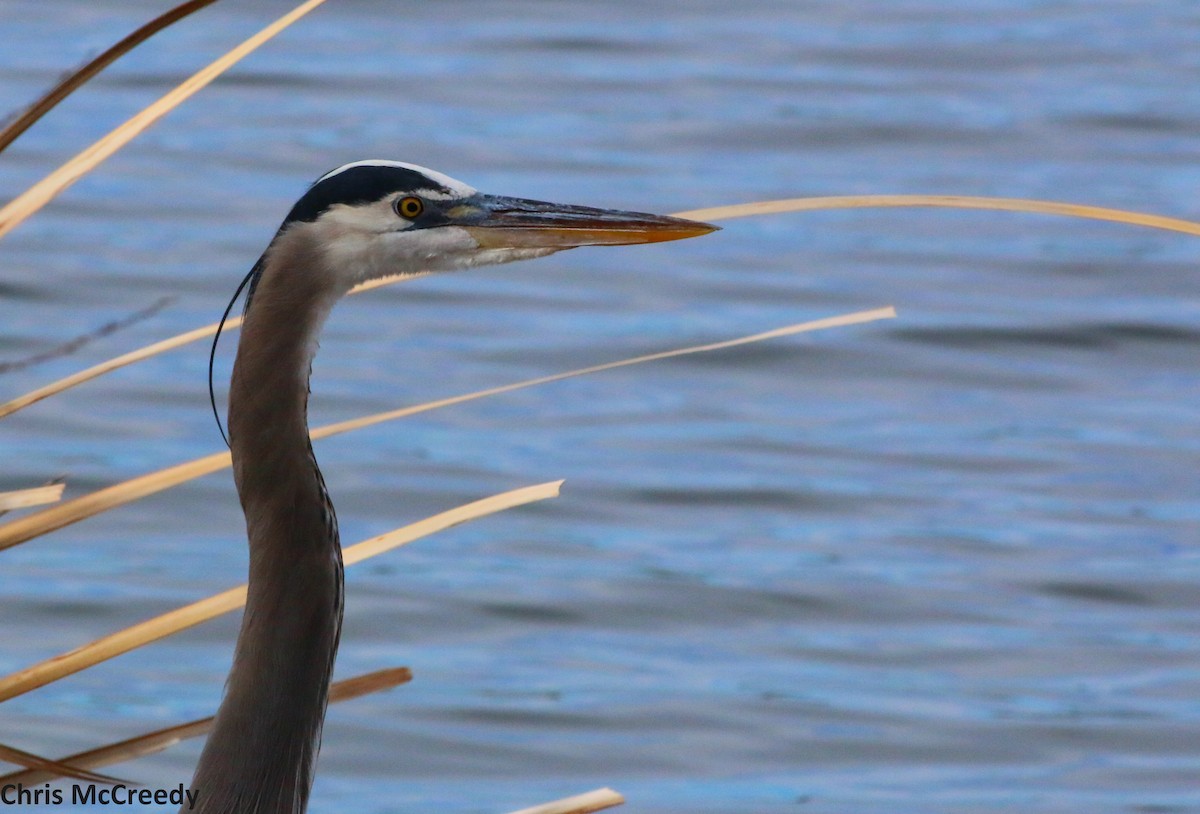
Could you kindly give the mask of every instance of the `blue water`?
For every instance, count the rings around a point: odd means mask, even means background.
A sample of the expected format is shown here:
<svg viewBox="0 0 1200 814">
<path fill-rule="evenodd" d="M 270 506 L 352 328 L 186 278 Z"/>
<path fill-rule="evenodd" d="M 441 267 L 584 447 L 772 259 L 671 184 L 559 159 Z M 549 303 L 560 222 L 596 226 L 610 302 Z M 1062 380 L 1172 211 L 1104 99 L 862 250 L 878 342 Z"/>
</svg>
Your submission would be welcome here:
<svg viewBox="0 0 1200 814">
<path fill-rule="evenodd" d="M 1122 226 L 1027 215 L 939 210 L 858 210 L 733 221 L 704 240 L 617 250 L 583 250 L 536 262 L 413 282 L 346 301 L 332 318 L 314 372 L 314 424 L 609 360 L 894 303 L 900 319 L 567 381 L 415 417 L 317 444 L 347 544 L 494 491 L 565 477 L 563 497 L 446 532 L 347 571 L 347 618 L 337 675 L 408 664 L 413 684 L 331 709 L 312 810 L 502 812 L 607 784 L 627 794 L 630 812 L 1200 812 L 1200 452 L 1197 239 Z M 174 302 L 154 317 L 48 364 L 0 376 L 0 398 L 214 319 L 305 183 L 333 166 L 367 156 L 417 161 L 496 193 L 665 212 L 802 194 L 939 193 L 1045 198 L 1195 217 L 1200 175 L 1200 15 L 1190 4 L 1052 0 L 684 3 L 393 2 L 330 0 L 60 197 L 0 245 L 0 362 L 31 356 L 170 295 Z M 243 580 L 246 557 L 232 483 L 222 472 L 0 553 L 6 673 Z M 116 373 L 0 422 L 0 491 L 64 476 L 70 497 L 219 448 L 204 389 L 208 346 L 199 344 Z M 0 741 L 54 757 L 210 713 L 218 700 L 237 625 L 226 617 L 4 704 Z M 0 156 L 0 188 L 10 197 L 288 7 L 287 2 L 218 3 L 124 59 Z M 12 110 L 168 4 L 14 1 L 0 5 L 0 110 Z M 110 771 L 156 787 L 187 781 L 200 748 L 195 741 Z"/>
</svg>

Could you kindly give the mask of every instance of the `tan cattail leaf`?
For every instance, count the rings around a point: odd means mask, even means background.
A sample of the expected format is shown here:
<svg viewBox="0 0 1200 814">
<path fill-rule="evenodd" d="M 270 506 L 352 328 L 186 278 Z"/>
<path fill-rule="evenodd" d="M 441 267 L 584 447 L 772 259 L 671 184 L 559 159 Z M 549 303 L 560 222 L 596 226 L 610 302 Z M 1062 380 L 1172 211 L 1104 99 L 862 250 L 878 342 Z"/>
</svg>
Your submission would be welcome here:
<svg viewBox="0 0 1200 814">
<path fill-rule="evenodd" d="M 62 482 L 38 487 L 12 491 L 0 492 L 0 513 L 16 509 L 38 506 L 59 501 L 66 486 Z"/>
<path fill-rule="evenodd" d="M 855 208 L 929 207 L 1019 212 L 1056 215 L 1128 224 L 1200 236 L 1200 223 L 1188 220 L 1132 211 L 1093 206 L 1041 200 L 945 195 L 856 195 L 795 198 L 706 208 L 677 213 L 677 217 L 710 221 L 793 212 Z"/>
<path fill-rule="evenodd" d="M 56 196 L 188 98 L 206 86 L 236 63 L 305 15 L 322 4 L 325 0 L 307 0 L 192 76 L 77 155 L 0 209 L 0 238 L 5 235 L 52 200 Z"/>
<path fill-rule="evenodd" d="M 52 776 L 64 776 L 84 781 L 114 785 L 129 782 L 108 776 L 87 771 L 89 767 L 72 765 L 67 761 L 53 761 L 10 746 L 0 745 L 0 760 L 26 767 L 28 769 L 50 774 Z"/>
<path fill-rule="evenodd" d="M 214 718 L 210 716 L 205 718 L 159 730 L 69 756 L 57 761 L 45 761 L 48 766 L 37 766 L 26 763 L 28 769 L 0 776 L 0 786 L 21 783 L 27 787 L 45 782 L 60 776 L 77 776 L 65 773 L 62 769 L 95 769 L 134 759 L 162 751 L 181 741 L 206 734 L 210 731 Z M 334 683 L 330 688 L 329 701 L 334 703 L 389 689 L 411 680 L 411 672 L 406 668 L 390 668 L 357 676 Z M 1 751 L 0 758 L 8 759 Z"/>
<path fill-rule="evenodd" d="M 623 804 L 626 800 L 620 793 L 608 788 L 604 788 L 514 812 L 510 814 L 587 814 Z"/>
<path fill-rule="evenodd" d="M 219 323 L 213 323 L 177 335 L 113 358 L 43 386 L 0 405 L 0 419 L 8 416 L 44 399 L 105 374 L 168 351 L 213 336 L 217 331 Z M 349 294 L 355 294 L 397 282 L 427 275 L 423 274 L 409 274 L 373 280 L 356 286 Z M 242 325 L 242 317 L 232 317 L 225 322 L 224 330 L 234 330 Z"/>
<path fill-rule="evenodd" d="M 730 340 L 645 355 L 523 381 L 320 427 L 312 431 L 312 439 L 321 439 L 423 412 L 552 382 L 618 368 L 685 355 L 717 350 L 817 330 L 895 317 L 894 308 L 888 307 L 805 322 Z M 102 512 L 229 466 L 229 452 L 221 452 L 131 479 L 0 525 L 0 551 Z"/>
<path fill-rule="evenodd" d="M 124 629 L 0 679 L 0 701 L 7 700 L 139 647 L 241 607 L 245 601 L 247 588 L 244 584 Z M 463 505 L 416 522 L 344 549 L 343 558 L 347 566 L 450 527 L 511 508 L 558 496 L 562 481 L 554 481 L 509 491 Z"/>
<path fill-rule="evenodd" d="M 0 551 L 51 531 L 195 478 L 217 471 L 230 465 L 230 452 L 221 452 L 179 464 L 74 498 L 0 525 Z"/>
<path fill-rule="evenodd" d="M 117 59 L 165 28 L 210 4 L 216 0 L 189 0 L 160 15 L 125 37 L 78 69 L 72 72 L 0 130 L 0 152 L 6 149 L 11 143 L 64 99 Z"/>
<path fill-rule="evenodd" d="M 330 686 L 329 699 L 330 703 L 337 703 L 395 687 L 412 680 L 412 671 L 406 667 L 398 667 L 379 670 L 335 682 Z"/>
<path fill-rule="evenodd" d="M 77 385 L 112 371 L 200 339 L 211 336 L 215 333 L 216 323 L 183 333 L 111 359 L 36 389 L 0 405 L 0 418 L 10 415 L 30 405 Z M 241 318 L 226 323 L 240 325 Z"/>
<path fill-rule="evenodd" d="M 634 365 L 687 355 L 726 349 L 738 346 L 817 330 L 839 327 L 896 317 L 895 308 L 887 307 L 800 323 L 734 339 L 649 354 L 555 374 L 425 403 L 416 406 L 326 425 L 312 432 L 312 438 L 319 439 L 405 417 L 409 415 L 530 387 Z M 0 527 L 1 536 L 4 527 Z"/>
<path fill-rule="evenodd" d="M 1200 222 L 1131 211 L 1050 201 L 969 196 L 889 195 L 807 197 L 718 206 L 673 213 L 677 217 L 708 221 L 718 221 L 791 212 L 852 208 L 889 207 L 930 207 L 995 210 L 1057 215 L 1123 223 L 1200 236 Z M 215 323 L 116 358 L 50 384 L 0 405 L 0 419 L 45 398 L 98 376 L 168 350 L 212 335 L 216 330 Z M 406 278 L 398 277 L 360 287 L 351 293 Z M 232 329 L 242 324 L 240 318 L 228 321 L 225 328 Z"/>
</svg>

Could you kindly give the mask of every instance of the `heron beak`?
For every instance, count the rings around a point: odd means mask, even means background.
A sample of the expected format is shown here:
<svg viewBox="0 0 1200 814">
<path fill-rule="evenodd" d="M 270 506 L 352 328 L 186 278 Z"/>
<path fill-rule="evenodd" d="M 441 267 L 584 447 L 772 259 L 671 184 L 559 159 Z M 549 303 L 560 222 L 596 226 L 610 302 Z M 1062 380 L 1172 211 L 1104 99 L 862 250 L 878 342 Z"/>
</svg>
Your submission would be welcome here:
<svg viewBox="0 0 1200 814">
<path fill-rule="evenodd" d="M 662 242 L 699 236 L 718 230 L 717 226 L 690 220 L 644 213 L 549 203 L 540 201 L 489 195 L 476 195 L 447 212 L 451 223 L 461 226 L 485 249 L 565 249 L 588 245 L 620 245 Z"/>
</svg>

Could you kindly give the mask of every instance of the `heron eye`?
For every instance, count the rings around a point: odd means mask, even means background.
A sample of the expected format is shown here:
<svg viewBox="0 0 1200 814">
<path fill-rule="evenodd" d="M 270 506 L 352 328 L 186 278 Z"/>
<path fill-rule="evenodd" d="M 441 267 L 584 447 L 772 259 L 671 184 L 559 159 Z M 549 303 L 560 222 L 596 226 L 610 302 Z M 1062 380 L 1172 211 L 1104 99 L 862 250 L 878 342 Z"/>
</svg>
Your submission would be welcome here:
<svg viewBox="0 0 1200 814">
<path fill-rule="evenodd" d="M 407 196 L 397 200 L 394 207 L 397 214 L 406 219 L 412 220 L 420 216 L 424 210 L 424 202 L 420 198 L 413 196 Z"/>
</svg>

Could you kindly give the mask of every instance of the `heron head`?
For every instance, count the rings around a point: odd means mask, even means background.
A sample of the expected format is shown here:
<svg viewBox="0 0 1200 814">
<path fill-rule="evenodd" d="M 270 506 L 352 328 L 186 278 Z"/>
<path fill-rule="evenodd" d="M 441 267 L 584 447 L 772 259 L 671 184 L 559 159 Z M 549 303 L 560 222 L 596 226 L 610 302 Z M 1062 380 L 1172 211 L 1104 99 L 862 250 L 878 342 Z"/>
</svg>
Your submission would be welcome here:
<svg viewBox="0 0 1200 814">
<path fill-rule="evenodd" d="M 488 195 L 436 171 L 405 163 L 376 160 L 350 163 L 319 178 L 291 210 L 281 229 L 281 235 L 293 229 L 308 231 L 325 256 L 325 267 L 346 279 L 339 281 L 347 287 L 363 281 L 398 274 L 447 271 L 533 258 L 584 245 L 618 245 L 667 241 L 702 235 L 715 230 L 716 226 L 672 217 Z"/>
</svg>

